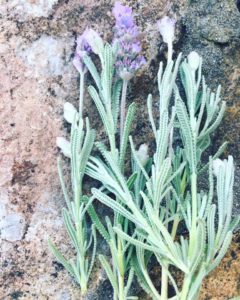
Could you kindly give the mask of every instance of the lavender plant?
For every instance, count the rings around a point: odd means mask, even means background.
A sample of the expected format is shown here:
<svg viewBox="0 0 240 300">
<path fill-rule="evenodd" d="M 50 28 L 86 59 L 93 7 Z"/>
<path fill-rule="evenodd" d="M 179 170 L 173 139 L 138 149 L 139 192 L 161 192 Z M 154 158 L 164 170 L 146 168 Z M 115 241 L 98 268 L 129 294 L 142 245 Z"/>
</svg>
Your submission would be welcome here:
<svg viewBox="0 0 240 300">
<path fill-rule="evenodd" d="M 202 281 L 220 262 L 230 245 L 233 231 L 240 218 L 232 218 L 234 169 L 233 160 L 231 156 L 224 160 L 218 159 L 225 149 L 226 143 L 206 162 L 202 159 L 204 153 L 211 143 L 211 135 L 223 119 L 226 103 L 220 99 L 220 86 L 214 93 L 207 87 L 202 71 L 202 58 L 193 50 L 185 60 L 180 53 L 175 62 L 172 58 L 175 20 L 165 17 L 157 23 L 164 42 L 168 45 L 168 56 L 166 68 L 161 61 L 158 72 L 159 108 L 157 121 L 153 116 L 153 95 L 148 96 L 147 107 L 154 138 L 155 148 L 152 157 L 148 154 L 148 144 L 142 144 L 137 151 L 130 133 L 137 105 L 131 103 L 125 116 L 127 89 L 130 80 L 138 69 L 146 63 L 141 53 L 138 28 L 135 24 L 131 9 L 117 2 L 112 10 L 116 20 L 113 45 L 105 43 L 95 31 L 88 29 L 78 40 L 77 52 L 74 62 L 80 74 L 80 99 L 78 113 L 70 103 L 65 104 L 65 118 L 72 126 L 70 143 L 63 139 L 58 139 L 58 145 L 71 160 L 71 176 L 74 201 L 70 201 L 64 182 L 61 167 L 59 167 L 60 179 L 67 205 L 63 212 L 64 222 L 77 253 L 76 262 L 66 260 L 50 241 L 50 247 L 57 258 L 75 278 L 85 293 L 95 255 L 96 245 L 95 227 L 108 243 L 111 254 L 111 263 L 105 255 L 98 255 L 113 288 L 115 300 L 137 299 L 137 296 L 130 296 L 131 286 L 135 273 L 141 286 L 152 299 L 167 300 L 165 299 L 193 300 L 198 299 Z M 87 119 L 85 133 L 82 115 L 83 101 L 84 75 L 88 69 L 95 83 L 87 88 L 99 113 L 107 138 L 107 143 L 95 142 L 100 156 L 90 156 L 94 141 L 94 134 Z M 149 274 L 149 263 L 154 257 L 161 268 L 161 292 L 156 288 Z M 105 224 L 101 223 L 93 204 L 96 199 L 113 210 L 113 219 L 106 217 Z M 92 187 L 92 196 L 83 196 L 82 181 L 85 174 L 102 183 L 99 188 Z M 86 211 L 90 216 L 93 224 L 92 237 L 87 238 Z M 200 178 L 208 172 L 208 185 L 204 190 L 200 189 Z M 176 269 L 183 273 L 183 284 L 180 288 L 174 275 Z M 100 72 L 90 57 L 91 51 L 99 57 L 101 67 Z M 88 253 L 92 238 L 94 239 L 91 263 L 88 263 Z M 131 160 L 131 174 L 127 176 L 125 162 Z M 169 283 L 173 286 L 175 293 L 174 297 L 168 294 Z M 130 144 L 131 158 L 126 153 Z M 183 236 L 181 228 L 189 233 Z M 180 136 L 180 141 L 176 142 L 175 136 Z"/>
<path fill-rule="evenodd" d="M 71 196 L 65 184 L 62 168 L 62 164 L 60 158 L 58 161 L 58 171 L 63 192 L 67 207 L 63 209 L 63 214 L 64 224 L 76 252 L 76 256 L 68 261 L 50 240 L 49 245 L 51 250 L 58 260 L 73 277 L 80 286 L 82 295 L 87 292 L 87 287 L 92 268 L 94 263 L 96 251 L 96 233 L 95 226 L 92 225 L 90 235 L 88 231 L 85 214 L 93 199 L 89 199 L 83 192 L 83 179 L 87 163 L 94 144 L 95 135 L 95 131 L 90 128 L 89 120 L 86 118 L 85 125 L 86 129 L 84 130 L 83 110 L 84 92 L 84 76 L 87 70 L 83 61 L 83 56 L 91 51 L 90 47 L 87 41 L 90 33 L 86 31 L 78 39 L 76 53 L 73 62 L 80 75 L 80 84 L 79 113 L 70 102 L 64 103 L 64 117 L 67 122 L 71 124 L 71 137 L 70 142 L 61 137 L 57 138 L 57 144 L 60 148 L 65 156 L 70 158 L 72 190 Z M 89 261 L 90 249 L 92 245 L 91 258 Z"/>
<path fill-rule="evenodd" d="M 114 160 L 119 162 L 119 167 L 124 174 L 125 158 L 130 130 L 135 112 L 135 103 L 130 104 L 126 117 L 125 114 L 125 107 L 127 87 L 129 81 L 133 76 L 137 69 L 141 67 L 145 62 L 144 57 L 140 54 L 141 48 L 140 42 L 138 39 L 138 29 L 134 22 L 131 9 L 123 6 L 117 2 L 114 7 L 113 12 L 116 19 L 115 34 L 113 45 L 98 43 L 93 39 L 88 41 L 94 53 L 98 55 L 100 59 L 102 70 L 100 74 L 89 56 L 85 56 L 83 59 L 94 80 L 96 87 L 90 86 L 88 90 L 98 110 L 104 126 L 108 139 L 111 153 Z M 113 225 L 109 218 L 106 218 L 106 229 L 100 221 L 91 205 L 89 212 L 93 222 L 108 243 L 110 248 L 112 259 L 112 267 L 105 256 L 100 255 L 99 258 L 105 270 L 114 290 L 114 299 L 136 299 L 136 297 L 128 295 L 133 278 L 134 273 L 130 263 L 133 246 L 119 236 L 113 231 L 113 227 L 117 226 L 128 234 L 131 230 L 128 219 L 124 218 L 117 212 L 114 214 Z M 99 142 L 95 144 L 103 155 L 107 146 Z M 118 148 L 118 125 L 119 109 L 120 111 L 120 143 Z M 92 156 L 88 164 L 93 166 L 100 159 Z M 135 175 L 128 180 L 129 187 L 131 186 Z M 107 192 L 104 183 L 100 191 Z M 88 167 L 86 174 L 93 177 Z M 116 197 L 116 202 L 120 201 Z M 127 278 L 126 285 L 124 279 Z M 120 102 L 120 94 L 121 96 L 121 105 Z"/>
<path fill-rule="evenodd" d="M 120 138 L 122 141 L 125 119 L 125 115 L 126 97 L 128 84 L 131 79 L 134 75 L 137 69 L 138 69 L 146 63 L 145 58 L 141 54 L 142 49 L 141 44 L 139 38 L 139 30 L 135 23 L 133 16 L 132 10 L 129 6 L 124 6 L 120 3 L 116 1 L 113 11 L 116 20 L 116 24 L 114 30 L 114 37 L 113 44 L 117 49 L 115 66 L 117 72 L 119 76 L 122 80 L 122 88 L 120 118 Z"/>
</svg>

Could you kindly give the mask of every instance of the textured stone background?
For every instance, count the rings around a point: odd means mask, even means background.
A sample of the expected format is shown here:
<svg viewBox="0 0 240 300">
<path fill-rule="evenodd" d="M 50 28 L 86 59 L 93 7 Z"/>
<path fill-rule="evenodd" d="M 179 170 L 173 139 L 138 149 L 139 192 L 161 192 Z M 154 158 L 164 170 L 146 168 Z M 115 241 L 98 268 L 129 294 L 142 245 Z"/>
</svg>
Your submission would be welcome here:
<svg viewBox="0 0 240 300">
<path fill-rule="evenodd" d="M 49 252 L 46 241 L 50 235 L 66 254 L 71 252 L 61 218 L 61 209 L 64 204 L 61 193 L 56 168 L 56 159 L 58 151 L 55 145 L 56 136 L 67 135 L 67 128 L 62 119 L 62 106 L 65 101 L 69 101 L 76 105 L 78 96 L 78 75 L 71 62 L 75 38 L 88 26 L 95 28 L 102 34 L 104 38 L 110 40 L 113 21 L 111 14 L 111 8 L 114 1 L 102 0 L 0 0 L 0 126 L 1 130 L 0 155 L 0 299 L 80 299 L 78 288 Z M 224 140 L 230 141 L 227 153 L 232 153 L 236 160 L 235 214 L 238 212 L 240 189 L 240 139 L 240 3 L 234 0 L 152 0 L 124 1 L 133 7 L 138 23 L 143 32 L 144 51 L 149 63 L 148 70 L 142 70 L 132 84 L 128 99 L 137 101 L 139 110 L 139 124 L 135 128 L 135 134 L 139 136 L 139 142 L 150 140 L 146 109 L 146 97 L 149 92 L 156 93 L 156 75 L 159 59 L 165 59 L 165 48 L 159 36 L 155 23 L 165 13 L 177 18 L 177 34 L 174 51 L 186 54 L 194 48 L 204 57 L 204 71 L 208 82 L 213 88 L 220 82 L 223 87 L 223 98 L 227 101 L 228 107 L 224 123 L 215 135 L 213 142 L 212 151 Z M 240 243 L 237 235 L 235 241 L 221 266 L 205 281 L 201 299 L 229 299 L 240 294 Z M 111 299 L 111 290 L 100 267 L 96 267 L 90 288 L 88 299 Z M 93 128 L 99 127 L 96 111 L 88 98 L 85 113 L 91 116 Z"/>
</svg>

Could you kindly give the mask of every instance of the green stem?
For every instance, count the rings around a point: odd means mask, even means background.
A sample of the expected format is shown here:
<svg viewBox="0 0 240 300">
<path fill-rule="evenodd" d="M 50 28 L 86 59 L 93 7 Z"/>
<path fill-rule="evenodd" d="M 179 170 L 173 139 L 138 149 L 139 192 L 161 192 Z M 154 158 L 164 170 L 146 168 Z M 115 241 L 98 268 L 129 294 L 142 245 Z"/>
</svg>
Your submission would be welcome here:
<svg viewBox="0 0 240 300">
<path fill-rule="evenodd" d="M 126 97 L 128 84 L 128 80 L 124 79 L 123 80 L 122 93 L 121 97 L 121 101 L 120 116 L 120 144 L 121 146 L 123 136 L 125 120 L 125 115 Z"/>
<path fill-rule="evenodd" d="M 120 238 L 118 236 L 118 280 L 119 290 L 119 294 L 118 296 L 119 300 L 125 300 L 124 289 L 124 258 L 122 250 L 122 242 Z"/>
<path fill-rule="evenodd" d="M 170 63 L 172 61 L 173 47 L 172 42 L 169 42 L 168 45 L 168 58 L 167 62 Z"/>
<path fill-rule="evenodd" d="M 83 297 L 87 292 L 87 285 L 85 280 L 83 283 L 82 281 L 80 285 L 81 287 L 81 293 Z"/>
<path fill-rule="evenodd" d="M 172 230 L 171 235 L 174 241 L 176 235 L 178 226 L 180 221 L 179 217 L 177 216 L 174 220 Z"/>
<path fill-rule="evenodd" d="M 167 273 L 169 265 L 168 264 L 164 267 L 162 267 L 162 271 L 161 286 L 161 300 L 167 300 L 168 298 L 168 275 Z M 177 231 L 177 230 L 179 223 L 179 217 L 176 217 L 176 219 L 174 219 L 173 226 L 171 232 L 171 236 L 174 241 Z"/>
<path fill-rule="evenodd" d="M 116 147 L 115 136 L 114 134 L 110 134 L 109 137 L 109 141 L 110 145 L 111 153 L 114 159 L 118 158 L 117 157 L 117 151 Z"/>
<path fill-rule="evenodd" d="M 79 222 L 77 219 L 76 224 L 77 238 L 79 246 L 78 255 L 79 266 L 80 274 L 80 280 L 79 284 L 80 284 L 82 296 L 83 295 L 87 292 L 87 273 L 86 275 L 87 270 L 85 268 L 85 249 L 83 237 L 84 237 L 84 233 L 83 224 L 81 220 Z"/>
<path fill-rule="evenodd" d="M 165 267 L 162 267 L 162 271 L 161 286 L 161 300 L 167 300 L 168 298 L 168 273 L 167 275 L 168 264 L 165 269 Z"/>
<path fill-rule="evenodd" d="M 191 258 L 195 245 L 197 236 L 196 237 L 197 225 L 197 213 L 198 209 L 197 204 L 197 176 L 194 172 L 191 176 L 191 183 L 192 209 L 192 218 L 190 234 L 189 249 L 189 257 Z"/>
<path fill-rule="evenodd" d="M 192 226 L 193 224 L 195 228 L 196 227 L 197 217 L 197 209 L 198 211 L 197 204 L 197 176 L 194 172 L 191 176 L 191 185 L 192 201 Z"/>
<path fill-rule="evenodd" d="M 183 286 L 180 298 L 180 300 L 189 300 L 188 297 L 189 289 L 191 281 L 191 277 L 185 277 L 184 280 Z"/>
<path fill-rule="evenodd" d="M 118 277 L 119 285 L 119 300 L 125 300 L 124 289 L 124 278 L 123 276 L 119 274 L 119 279 Z"/>
<path fill-rule="evenodd" d="M 79 116 L 81 120 L 83 117 L 83 108 L 84 92 L 84 72 L 80 72 L 80 83 L 79 98 Z"/>
</svg>

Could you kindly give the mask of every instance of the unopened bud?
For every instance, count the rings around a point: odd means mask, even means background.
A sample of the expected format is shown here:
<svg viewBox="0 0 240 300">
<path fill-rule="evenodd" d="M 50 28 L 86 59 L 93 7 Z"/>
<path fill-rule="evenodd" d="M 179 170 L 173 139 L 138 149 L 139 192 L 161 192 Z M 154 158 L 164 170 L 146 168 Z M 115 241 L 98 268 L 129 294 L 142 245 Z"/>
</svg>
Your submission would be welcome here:
<svg viewBox="0 0 240 300">
<path fill-rule="evenodd" d="M 98 33 L 94 30 L 92 29 L 88 29 L 85 34 L 85 38 L 87 42 L 90 46 L 92 50 L 95 54 L 101 54 L 104 48 L 103 40 L 102 39 Z"/>
<path fill-rule="evenodd" d="M 66 138 L 61 137 L 57 137 L 56 142 L 57 145 L 61 150 L 65 156 L 70 158 L 71 156 L 71 149 L 70 142 L 65 139 Z"/>
<path fill-rule="evenodd" d="M 172 19 L 167 16 L 165 16 L 159 21 L 157 22 L 160 33 L 162 36 L 164 42 L 168 44 L 173 42 L 174 38 L 175 25 L 176 21 L 177 20 Z"/>
<path fill-rule="evenodd" d="M 200 62 L 200 58 L 199 54 L 195 51 L 192 51 L 188 56 L 188 63 L 192 70 L 195 71 L 198 69 Z"/>
<path fill-rule="evenodd" d="M 64 118 L 68 123 L 72 124 L 74 120 L 75 119 L 77 114 L 78 114 L 76 109 L 75 108 L 71 103 L 67 102 L 64 105 Z"/>
<path fill-rule="evenodd" d="M 148 152 L 148 145 L 144 143 L 145 144 L 141 144 L 138 151 L 137 152 L 137 156 L 139 160 L 143 167 L 144 166 L 145 166 L 148 161 L 149 157 Z"/>
</svg>

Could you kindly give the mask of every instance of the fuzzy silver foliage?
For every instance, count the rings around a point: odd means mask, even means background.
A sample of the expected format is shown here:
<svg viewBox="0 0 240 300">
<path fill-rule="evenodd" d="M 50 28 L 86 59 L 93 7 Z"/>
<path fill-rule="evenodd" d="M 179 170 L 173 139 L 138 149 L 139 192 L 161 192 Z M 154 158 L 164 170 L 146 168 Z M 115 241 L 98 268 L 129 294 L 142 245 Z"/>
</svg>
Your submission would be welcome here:
<svg viewBox="0 0 240 300">
<path fill-rule="evenodd" d="M 225 150 L 225 142 L 206 164 L 202 159 L 203 152 L 211 145 L 211 135 L 223 119 L 226 103 L 220 99 L 220 86 L 214 93 L 207 87 L 202 71 L 202 59 L 196 52 L 192 52 L 187 60 L 183 60 L 181 53 L 174 62 L 170 55 L 165 69 L 161 61 L 157 77 L 159 94 L 158 103 L 159 111 L 157 120 L 153 116 L 153 96 L 149 95 L 147 102 L 150 123 L 153 131 L 155 147 L 151 157 L 147 152 L 147 145 L 142 145 L 138 151 L 130 133 L 136 110 L 135 103 L 130 103 L 124 123 L 124 127 L 119 144 L 120 97 L 124 88 L 121 80 L 115 80 L 115 71 L 116 49 L 105 42 L 97 35 L 93 49 L 100 59 L 101 67 L 100 72 L 88 55 L 83 56 L 83 61 L 92 77 L 94 84 L 88 87 L 88 91 L 98 111 L 108 140 L 106 144 L 99 141 L 95 143 L 100 156 L 91 156 L 95 135 L 87 119 L 85 127 L 81 114 L 75 113 L 68 117 L 72 124 L 70 145 L 71 149 L 70 158 L 71 162 L 72 200 L 70 200 L 59 163 L 59 174 L 67 206 L 63 211 L 64 223 L 77 253 L 75 260 L 66 260 L 53 244 L 49 242 L 51 249 L 61 263 L 75 278 L 84 293 L 86 289 L 96 252 L 96 237 L 94 227 L 108 243 L 112 259 L 100 254 L 99 259 L 113 288 L 115 300 L 138 299 L 131 295 L 131 286 L 135 274 L 141 286 L 153 299 L 192 300 L 198 299 L 203 279 L 219 264 L 231 243 L 233 231 L 240 218 L 232 219 L 234 168 L 233 159 L 230 155 L 225 161 L 218 158 Z M 149 265 L 152 258 L 161 266 L 161 292 L 157 290 L 149 275 Z M 106 217 L 105 222 L 101 222 L 93 205 L 93 200 L 98 200 L 113 210 L 113 218 Z M 83 196 L 82 183 L 85 174 L 102 184 L 100 188 L 92 187 L 92 197 Z M 184 280 L 180 290 L 169 266 L 173 266 L 183 273 Z M 85 217 L 87 211 L 94 225 L 90 238 L 87 232 Z M 203 191 L 199 187 L 200 177 L 208 172 L 209 184 Z M 174 287 L 175 296 L 169 298 L 168 291 L 169 283 Z M 88 251 L 93 239 L 92 260 L 88 261 Z M 131 170 L 126 170 L 126 163 L 131 159 Z M 177 76 L 181 82 L 181 93 L 177 83 Z M 184 228 L 189 234 L 183 235 L 180 228 Z M 174 141 L 176 136 L 180 137 L 178 144 Z M 132 154 L 129 158 L 127 148 Z"/>
</svg>

